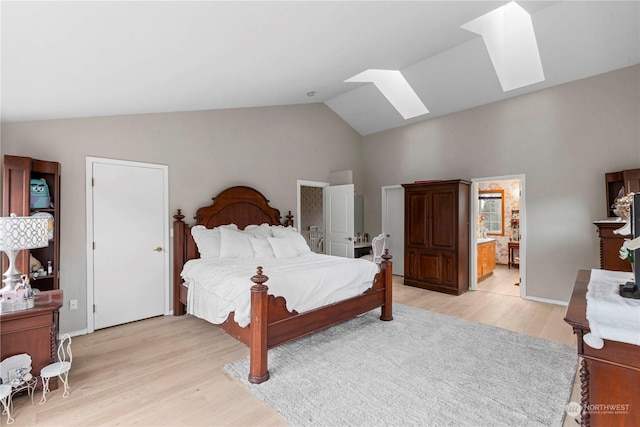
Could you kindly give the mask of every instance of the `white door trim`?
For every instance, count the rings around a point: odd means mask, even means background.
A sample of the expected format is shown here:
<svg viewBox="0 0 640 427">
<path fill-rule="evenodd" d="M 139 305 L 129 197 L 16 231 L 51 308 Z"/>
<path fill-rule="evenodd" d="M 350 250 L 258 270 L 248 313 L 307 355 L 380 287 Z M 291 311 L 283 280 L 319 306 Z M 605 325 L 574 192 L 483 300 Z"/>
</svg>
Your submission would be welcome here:
<svg viewBox="0 0 640 427">
<path fill-rule="evenodd" d="M 519 254 L 520 290 L 520 298 L 527 299 L 526 284 L 526 198 L 525 192 L 526 183 L 524 174 L 512 175 L 471 179 L 470 204 L 470 234 L 470 281 L 469 286 L 470 290 L 477 290 L 477 239 L 476 220 L 475 216 L 478 209 L 478 204 L 477 195 L 479 182 L 515 180 L 520 180 L 520 239 Z"/>
<path fill-rule="evenodd" d="M 94 295 L 94 283 L 93 274 L 94 270 L 93 255 L 93 193 L 92 189 L 93 167 L 94 163 L 142 167 L 159 169 L 163 171 L 164 203 L 163 209 L 164 225 L 165 232 L 163 237 L 165 248 L 171 248 L 169 234 L 169 197 L 168 190 L 169 186 L 168 175 L 168 165 L 162 165 L 138 162 L 94 157 L 86 157 L 86 180 L 85 184 L 86 200 L 86 250 L 87 272 L 86 282 L 87 290 L 87 333 L 94 333 L 94 317 L 93 313 Z M 165 304 L 164 314 L 167 315 L 171 314 L 170 283 L 170 250 L 164 250 L 165 263 L 164 282 Z"/>
<path fill-rule="evenodd" d="M 381 203 L 382 207 L 381 218 L 381 232 L 387 236 L 389 236 L 389 230 L 387 230 L 388 218 L 388 207 L 387 205 L 388 191 L 393 190 L 399 189 L 403 190 L 402 184 L 397 184 L 393 185 L 381 186 Z M 389 254 L 397 259 L 391 261 L 396 262 L 396 260 L 400 260 L 403 265 L 404 263 L 404 253 L 400 255 L 392 253 Z M 394 266 L 394 274 L 404 276 L 404 265 L 396 270 L 396 267 Z M 395 271 L 402 272 L 402 274 L 396 273 Z M 404 243 L 404 234 L 402 237 Z"/>
</svg>

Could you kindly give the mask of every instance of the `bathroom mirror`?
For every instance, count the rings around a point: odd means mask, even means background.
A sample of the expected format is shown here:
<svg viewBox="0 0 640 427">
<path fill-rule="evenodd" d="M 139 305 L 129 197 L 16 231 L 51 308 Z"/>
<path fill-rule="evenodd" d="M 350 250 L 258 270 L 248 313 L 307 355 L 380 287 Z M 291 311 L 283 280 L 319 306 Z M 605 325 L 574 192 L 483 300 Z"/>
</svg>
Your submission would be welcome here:
<svg viewBox="0 0 640 427">
<path fill-rule="evenodd" d="M 504 236 L 504 190 L 483 190 L 478 193 L 479 203 L 479 214 L 484 217 L 484 228 L 487 235 Z"/>
</svg>

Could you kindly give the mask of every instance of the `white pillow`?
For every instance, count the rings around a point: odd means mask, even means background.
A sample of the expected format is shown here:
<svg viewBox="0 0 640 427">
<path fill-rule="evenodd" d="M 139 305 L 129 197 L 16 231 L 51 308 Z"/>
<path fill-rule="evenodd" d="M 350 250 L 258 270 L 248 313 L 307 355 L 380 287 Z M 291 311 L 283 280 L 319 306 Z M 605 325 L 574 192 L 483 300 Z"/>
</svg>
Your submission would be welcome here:
<svg viewBox="0 0 640 427">
<path fill-rule="evenodd" d="M 260 258 L 265 257 L 271 258 L 275 257 L 275 255 L 268 238 L 256 238 L 252 237 L 249 239 L 253 248 L 256 258 Z"/>
<path fill-rule="evenodd" d="M 291 245 L 295 248 L 298 254 L 303 254 L 312 252 L 303 236 L 300 233 L 291 231 L 291 226 L 286 228 L 278 229 L 279 228 L 272 229 L 274 236 L 278 238 L 283 238 L 289 240 Z"/>
<path fill-rule="evenodd" d="M 221 237 L 220 246 L 220 257 L 227 258 L 254 258 L 254 251 L 249 239 L 251 236 L 243 232 L 222 228 L 220 230 Z"/>
<path fill-rule="evenodd" d="M 281 231 L 288 232 L 297 232 L 297 229 L 294 227 L 287 226 L 287 227 L 280 225 L 272 225 L 271 228 L 272 233 L 281 232 Z"/>
<path fill-rule="evenodd" d="M 276 258 L 293 258 L 299 256 L 296 248 L 291 245 L 291 240 L 286 238 L 269 237 L 267 239 L 270 244 L 272 248 Z"/>
<path fill-rule="evenodd" d="M 266 223 L 259 225 L 249 225 L 245 227 L 244 232 L 252 235 L 255 237 L 272 237 L 271 227 Z"/>
<path fill-rule="evenodd" d="M 202 225 L 198 225 L 191 228 L 191 232 L 201 257 L 202 258 L 215 258 L 220 257 L 220 241 L 221 237 L 220 232 L 220 228 L 233 229 L 237 229 L 237 225 L 233 224 L 229 224 L 209 229 Z"/>
</svg>

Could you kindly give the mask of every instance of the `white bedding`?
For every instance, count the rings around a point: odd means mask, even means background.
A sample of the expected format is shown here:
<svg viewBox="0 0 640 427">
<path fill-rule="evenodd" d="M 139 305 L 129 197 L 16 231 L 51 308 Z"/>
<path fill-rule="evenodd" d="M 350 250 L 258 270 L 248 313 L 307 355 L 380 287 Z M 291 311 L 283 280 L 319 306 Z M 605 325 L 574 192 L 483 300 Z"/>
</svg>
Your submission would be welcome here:
<svg viewBox="0 0 640 427">
<path fill-rule="evenodd" d="M 377 264 L 363 259 L 351 259 L 312 253 L 307 253 L 294 258 L 212 258 L 191 260 L 186 263 L 181 274 L 188 287 L 188 297 L 187 312 L 215 324 L 223 323 L 231 312 L 235 312 L 235 321 L 243 328 L 250 323 L 251 308 L 250 303 L 250 289 L 253 284 L 250 279 L 256 272 L 257 266 L 263 266 L 263 274 L 270 278 L 265 284 L 269 287 L 268 294 L 285 297 L 288 311 L 303 312 L 352 297 L 361 294 L 372 286 L 374 277 L 378 270 Z"/>
</svg>

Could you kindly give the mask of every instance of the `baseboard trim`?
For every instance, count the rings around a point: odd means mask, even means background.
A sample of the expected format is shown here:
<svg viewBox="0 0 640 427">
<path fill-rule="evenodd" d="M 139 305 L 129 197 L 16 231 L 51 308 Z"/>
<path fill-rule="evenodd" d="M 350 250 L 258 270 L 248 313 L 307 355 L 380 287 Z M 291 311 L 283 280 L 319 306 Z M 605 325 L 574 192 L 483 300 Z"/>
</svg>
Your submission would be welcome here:
<svg viewBox="0 0 640 427">
<path fill-rule="evenodd" d="M 524 296 L 523 299 L 552 304 L 564 306 L 568 306 L 568 301 L 555 300 L 551 299 L 542 298 L 529 296 Z"/>
</svg>

